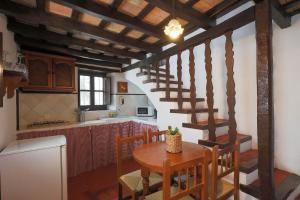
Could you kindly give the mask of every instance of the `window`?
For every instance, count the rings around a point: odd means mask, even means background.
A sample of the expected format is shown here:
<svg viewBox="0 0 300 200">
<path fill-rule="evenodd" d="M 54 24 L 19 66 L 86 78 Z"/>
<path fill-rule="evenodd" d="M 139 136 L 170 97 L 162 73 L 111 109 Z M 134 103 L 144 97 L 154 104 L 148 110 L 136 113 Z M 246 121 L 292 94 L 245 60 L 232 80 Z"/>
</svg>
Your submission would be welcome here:
<svg viewBox="0 0 300 200">
<path fill-rule="evenodd" d="M 110 103 L 110 78 L 106 77 L 105 74 L 98 73 L 94 72 L 84 71 L 79 71 L 78 75 L 79 77 L 79 84 L 78 82 L 79 88 L 79 95 L 78 93 L 79 105 L 80 109 L 99 110 L 105 110 Z"/>
</svg>

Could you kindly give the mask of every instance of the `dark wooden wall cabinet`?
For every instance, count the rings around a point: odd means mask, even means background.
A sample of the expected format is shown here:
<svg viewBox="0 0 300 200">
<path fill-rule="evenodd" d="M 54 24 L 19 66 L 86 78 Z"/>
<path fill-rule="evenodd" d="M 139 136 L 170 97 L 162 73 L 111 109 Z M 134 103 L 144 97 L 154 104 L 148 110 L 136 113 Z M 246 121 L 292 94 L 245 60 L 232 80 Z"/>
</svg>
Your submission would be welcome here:
<svg viewBox="0 0 300 200">
<path fill-rule="evenodd" d="M 65 57 L 46 54 L 38 53 L 34 52 L 24 51 L 25 58 L 28 69 L 28 74 L 29 80 L 27 85 L 23 87 L 24 90 L 39 91 L 52 91 L 73 92 L 75 89 L 75 59 Z"/>
</svg>

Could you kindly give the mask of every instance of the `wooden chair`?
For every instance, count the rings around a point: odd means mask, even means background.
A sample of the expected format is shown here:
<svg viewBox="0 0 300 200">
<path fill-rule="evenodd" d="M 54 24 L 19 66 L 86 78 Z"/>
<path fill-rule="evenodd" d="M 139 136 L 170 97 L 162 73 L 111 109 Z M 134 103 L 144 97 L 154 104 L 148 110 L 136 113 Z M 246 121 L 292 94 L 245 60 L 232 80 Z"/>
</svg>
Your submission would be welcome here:
<svg viewBox="0 0 300 200">
<path fill-rule="evenodd" d="M 165 161 L 163 167 L 164 167 L 163 174 L 163 190 L 149 195 L 145 197 L 145 200 L 192 200 L 196 199 L 207 200 L 208 198 L 208 181 L 207 183 L 208 177 L 208 164 L 209 152 L 208 150 L 205 157 L 200 157 L 194 160 L 183 163 L 176 165 L 171 165 L 170 161 L 168 160 Z M 183 173 L 189 180 L 191 174 L 193 174 L 192 181 L 185 181 L 185 189 L 180 188 L 180 181 L 178 185 L 174 186 L 171 185 L 171 180 L 174 175 L 180 177 Z"/>
<path fill-rule="evenodd" d="M 148 143 L 151 143 L 157 141 L 155 142 L 160 141 L 166 140 L 165 139 L 165 137 L 167 130 L 161 131 L 154 131 L 151 129 L 149 129 L 148 132 Z M 154 139 L 156 140 L 153 140 Z"/>
<path fill-rule="evenodd" d="M 237 140 L 235 144 L 224 149 L 220 150 L 218 146 L 214 146 L 212 150 L 212 166 L 210 192 L 210 200 L 216 200 L 227 199 L 233 195 L 235 200 L 239 200 L 239 168 L 240 142 Z M 222 178 L 226 176 L 233 172 L 234 178 L 234 183 L 232 184 Z M 219 183 L 221 182 L 221 187 Z"/>
<path fill-rule="evenodd" d="M 145 131 L 143 135 L 124 137 L 119 136 L 121 135 L 117 135 L 116 140 L 116 146 L 117 168 L 117 174 L 119 185 L 119 190 L 118 198 L 119 200 L 123 199 L 123 187 L 127 189 L 130 193 L 131 199 L 136 200 L 137 200 L 140 195 L 142 195 L 143 187 L 142 181 L 143 179 L 141 175 L 141 170 L 137 170 L 126 174 L 122 174 L 122 160 L 127 159 L 132 157 L 132 155 L 130 155 L 124 156 L 124 145 L 126 145 L 125 147 L 129 148 L 129 147 L 133 148 L 140 144 L 146 143 L 147 137 Z M 161 175 L 154 173 L 150 173 L 149 182 L 150 190 L 157 190 L 162 184 L 162 179 Z"/>
</svg>

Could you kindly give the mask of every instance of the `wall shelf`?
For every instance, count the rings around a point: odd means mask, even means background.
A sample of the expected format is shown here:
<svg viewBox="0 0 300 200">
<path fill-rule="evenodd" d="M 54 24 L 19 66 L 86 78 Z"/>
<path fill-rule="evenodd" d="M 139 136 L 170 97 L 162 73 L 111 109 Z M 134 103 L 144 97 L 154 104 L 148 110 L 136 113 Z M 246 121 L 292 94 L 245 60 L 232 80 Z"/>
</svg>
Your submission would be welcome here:
<svg viewBox="0 0 300 200">
<path fill-rule="evenodd" d="M 2 99 L 5 95 L 7 91 L 7 98 L 11 98 L 14 96 L 15 90 L 15 89 L 23 86 L 27 84 L 27 77 L 25 73 L 21 72 L 6 70 L 3 71 L 4 85 L 4 89 L 2 97 Z"/>
</svg>

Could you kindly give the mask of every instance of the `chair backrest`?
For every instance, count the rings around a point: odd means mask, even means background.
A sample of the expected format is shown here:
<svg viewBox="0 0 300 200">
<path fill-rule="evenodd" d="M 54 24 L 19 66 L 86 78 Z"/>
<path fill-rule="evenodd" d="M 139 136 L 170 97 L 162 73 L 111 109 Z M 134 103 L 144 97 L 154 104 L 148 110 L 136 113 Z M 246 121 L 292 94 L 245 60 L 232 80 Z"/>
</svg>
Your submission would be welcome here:
<svg viewBox="0 0 300 200">
<path fill-rule="evenodd" d="M 164 169 L 163 176 L 163 200 L 176 200 L 188 195 L 191 194 L 197 199 L 206 200 L 208 199 L 208 168 L 209 150 L 207 150 L 204 156 L 200 156 L 199 158 L 183 163 L 175 165 L 172 165 L 169 160 L 165 160 L 163 164 Z M 178 178 L 178 183 L 176 187 L 176 191 L 171 191 L 171 178 Z M 181 187 L 181 178 L 179 178 L 183 175 L 186 177 L 184 190 Z M 193 177 L 189 176 L 193 173 Z"/>
<path fill-rule="evenodd" d="M 165 139 L 165 137 L 167 130 L 162 131 L 156 130 L 158 131 L 152 131 L 154 130 L 150 129 L 148 131 L 148 143 L 150 143 L 160 141 L 164 141 Z"/>
<path fill-rule="evenodd" d="M 122 160 L 132 157 L 131 150 L 137 146 L 141 144 L 145 144 L 147 140 L 147 137 L 146 132 L 142 132 L 144 133 L 142 135 L 130 136 L 122 137 L 119 135 L 116 136 L 116 157 L 117 171 L 117 175 L 119 178 L 122 174 Z M 127 152 L 127 154 L 125 158 L 124 153 Z"/>
<path fill-rule="evenodd" d="M 234 194 L 237 198 L 238 200 L 239 190 L 239 166 L 240 146 L 240 142 L 241 141 L 237 140 L 234 145 L 231 145 L 223 149 L 219 150 L 219 149 L 218 145 L 214 146 L 212 150 L 212 178 L 210 196 L 212 200 L 218 199 L 217 198 L 218 194 L 217 193 L 217 184 L 219 180 L 233 172 L 234 174 Z"/>
</svg>

